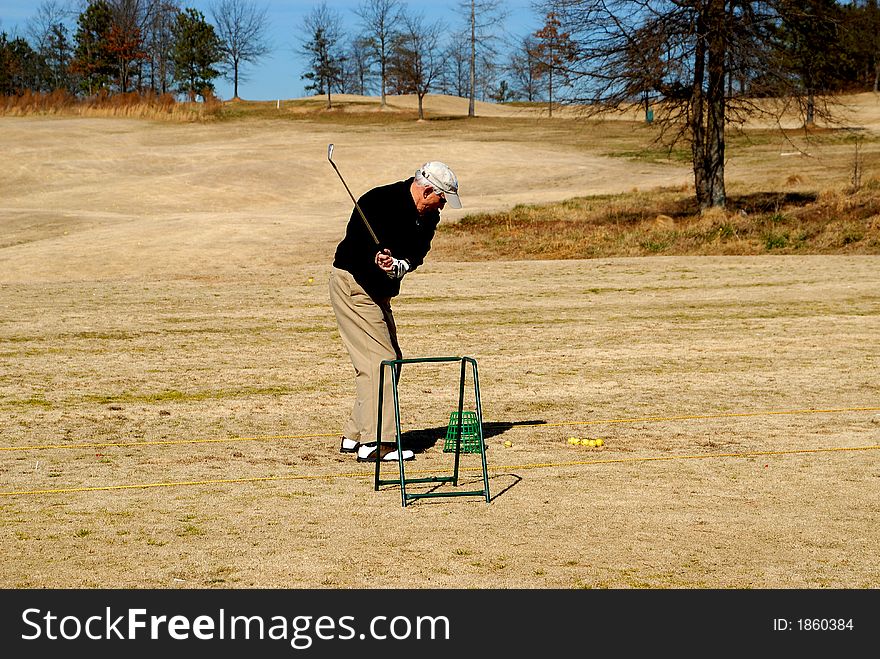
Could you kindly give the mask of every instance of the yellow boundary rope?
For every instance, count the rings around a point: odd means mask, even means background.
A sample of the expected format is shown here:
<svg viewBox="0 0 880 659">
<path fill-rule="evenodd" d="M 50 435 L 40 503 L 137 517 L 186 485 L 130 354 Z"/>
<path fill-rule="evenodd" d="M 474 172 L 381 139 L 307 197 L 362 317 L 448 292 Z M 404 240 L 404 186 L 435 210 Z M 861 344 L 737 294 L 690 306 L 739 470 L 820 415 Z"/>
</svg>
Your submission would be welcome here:
<svg viewBox="0 0 880 659">
<path fill-rule="evenodd" d="M 846 408 L 779 410 L 701 415 L 662 416 L 555 422 L 556 423 L 532 422 L 516 424 L 520 427 L 536 426 L 547 427 L 557 427 L 591 425 L 649 422 L 766 416 L 775 415 L 801 415 L 869 411 L 880 411 L 880 407 L 854 407 Z M 321 433 L 317 434 L 216 438 L 206 438 L 171 440 L 158 440 L 135 442 L 116 442 L 36 445 L 32 446 L 0 446 L 0 451 L 25 451 L 92 448 L 133 447 L 157 445 L 168 445 L 287 440 L 335 437 L 339 433 Z M 484 422 L 484 425 L 491 425 L 491 422 Z"/>
<path fill-rule="evenodd" d="M 339 473 L 319 475 L 314 474 L 184 481 L 84 487 L 0 492 L 0 496 L 14 496 L 106 491 L 223 484 L 270 482 L 294 480 L 312 480 L 342 478 L 355 478 L 374 479 L 375 473 Z M 584 461 L 571 461 L 555 463 L 537 463 L 489 467 L 487 471 L 493 473 L 506 471 L 558 467 L 646 462 L 719 458 L 745 458 L 767 456 L 776 456 L 831 452 L 879 450 L 880 444 L 860 447 L 834 447 L 828 448 L 717 454 L 674 456 L 663 456 L 632 458 L 620 458 Z M 410 470 L 412 474 L 436 473 L 436 470 Z M 459 471 L 478 471 L 483 467 L 460 467 Z"/>
<path fill-rule="evenodd" d="M 290 480 L 311 480 L 341 478 L 374 478 L 373 474 L 355 473 L 314 474 L 164 482 L 84 487 L 13 491 L 0 492 L 0 496 L 15 496 L 125 490 L 223 484 L 270 482 Z M 829 448 L 676 456 L 663 456 L 541 463 L 488 467 L 486 471 L 494 473 L 501 471 L 573 466 L 719 458 L 740 458 L 851 451 L 880 450 L 880 444 L 861 447 L 833 447 Z M 598 420 L 579 422 L 544 423 L 540 422 L 520 424 L 524 426 L 540 426 L 547 427 L 625 423 L 779 415 L 787 415 L 868 411 L 879 411 L 879 407 L 856 407 L 849 408 L 766 411 L 709 415 L 691 415 Z M 22 447 L 0 447 L 0 451 L 121 447 L 194 443 L 213 443 L 243 441 L 268 441 L 282 439 L 301 439 L 337 436 L 333 433 L 318 434 L 179 440 L 164 440 L 141 442 L 118 442 Z M 460 471 L 476 471 L 482 467 L 460 467 Z M 429 473 L 424 470 L 414 470 L 409 473 Z"/>
<path fill-rule="evenodd" d="M 135 442 L 116 442 L 94 443 L 60 444 L 14 447 L 6 446 L 0 447 L 0 451 L 26 451 L 60 449 L 101 448 L 122 447 L 133 447 L 157 445 L 171 445 L 209 443 L 220 443 L 258 441 L 266 441 L 315 438 L 324 437 L 339 436 L 335 433 L 326 433 L 324 434 L 289 435 L 245 437 L 187 439 L 175 440 L 158 440 Z"/>
<path fill-rule="evenodd" d="M 880 407 L 855 407 L 854 408 L 814 409 L 765 411 L 734 413 L 724 413 L 708 415 L 683 415 L 679 416 L 630 418 L 598 420 L 577 422 L 546 423 L 539 425 L 548 426 L 562 426 L 647 422 L 726 418 L 763 416 L 776 415 L 796 415 L 868 411 L 880 411 Z"/>
</svg>

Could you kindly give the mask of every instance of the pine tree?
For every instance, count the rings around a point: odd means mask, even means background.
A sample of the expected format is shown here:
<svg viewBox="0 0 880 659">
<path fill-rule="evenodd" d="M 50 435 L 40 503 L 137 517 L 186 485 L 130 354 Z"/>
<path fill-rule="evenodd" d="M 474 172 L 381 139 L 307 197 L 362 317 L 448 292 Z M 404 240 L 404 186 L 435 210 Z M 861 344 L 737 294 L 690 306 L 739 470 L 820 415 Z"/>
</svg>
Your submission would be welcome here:
<svg viewBox="0 0 880 659">
<path fill-rule="evenodd" d="M 345 57 L 341 49 L 341 42 L 343 34 L 341 26 L 341 17 L 324 2 L 318 6 L 306 17 L 303 27 L 305 38 L 300 51 L 308 57 L 308 70 L 300 78 L 309 81 L 304 90 L 320 95 L 326 93 L 328 110 L 332 108 L 331 92 L 333 88 L 341 86 Z"/>
<path fill-rule="evenodd" d="M 9 40 L 5 32 L 0 34 L 0 95 L 22 95 L 26 90 L 38 88 L 39 80 L 39 56 L 30 46 L 25 39 L 19 37 Z"/>
<path fill-rule="evenodd" d="M 73 56 L 73 46 L 70 42 L 67 27 L 62 23 L 55 23 L 50 28 L 42 53 L 49 75 L 52 89 L 73 91 L 71 81 L 70 68 Z"/>
<path fill-rule="evenodd" d="M 174 67 L 174 77 L 180 93 L 186 94 L 190 100 L 195 100 L 196 96 L 201 96 L 203 100 L 215 90 L 213 80 L 221 74 L 216 66 L 222 59 L 222 45 L 212 26 L 206 22 L 203 14 L 197 10 L 189 8 L 178 13 L 173 31 L 174 37 L 174 44 L 171 54 Z"/>
<path fill-rule="evenodd" d="M 110 37 L 113 21 L 112 7 L 104 0 L 92 0 L 87 7 L 79 16 L 77 22 L 78 27 L 75 36 L 76 45 L 72 70 L 80 76 L 82 89 L 90 95 L 108 88 L 116 70 L 114 57 L 110 50 Z"/>
</svg>

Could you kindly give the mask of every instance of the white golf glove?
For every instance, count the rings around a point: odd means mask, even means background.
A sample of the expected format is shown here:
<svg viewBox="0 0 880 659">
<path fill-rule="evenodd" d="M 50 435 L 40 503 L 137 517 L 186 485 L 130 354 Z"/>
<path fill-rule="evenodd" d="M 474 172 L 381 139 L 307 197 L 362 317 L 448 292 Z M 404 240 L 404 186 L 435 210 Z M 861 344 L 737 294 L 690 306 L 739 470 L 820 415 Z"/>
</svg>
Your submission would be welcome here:
<svg viewBox="0 0 880 659">
<path fill-rule="evenodd" d="M 392 258 L 392 269 L 387 272 L 388 276 L 394 279 L 402 279 L 405 274 L 409 271 L 410 265 L 405 259 Z"/>
</svg>

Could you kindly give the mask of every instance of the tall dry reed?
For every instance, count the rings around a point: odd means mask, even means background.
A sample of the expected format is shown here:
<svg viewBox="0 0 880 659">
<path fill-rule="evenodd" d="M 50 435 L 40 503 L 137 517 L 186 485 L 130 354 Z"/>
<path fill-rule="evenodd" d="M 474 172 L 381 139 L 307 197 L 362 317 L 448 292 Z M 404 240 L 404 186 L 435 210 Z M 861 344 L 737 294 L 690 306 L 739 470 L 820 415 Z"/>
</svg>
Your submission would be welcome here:
<svg viewBox="0 0 880 659">
<path fill-rule="evenodd" d="M 27 91 L 19 96 L 0 96 L 0 115 L 11 116 L 49 115 L 95 117 L 119 117 L 188 122 L 214 119 L 220 115 L 222 103 L 210 93 L 203 102 L 180 102 L 173 95 L 150 92 L 140 93 L 135 92 L 112 94 L 103 91 L 91 97 L 80 98 L 60 89 L 49 93 Z"/>
</svg>

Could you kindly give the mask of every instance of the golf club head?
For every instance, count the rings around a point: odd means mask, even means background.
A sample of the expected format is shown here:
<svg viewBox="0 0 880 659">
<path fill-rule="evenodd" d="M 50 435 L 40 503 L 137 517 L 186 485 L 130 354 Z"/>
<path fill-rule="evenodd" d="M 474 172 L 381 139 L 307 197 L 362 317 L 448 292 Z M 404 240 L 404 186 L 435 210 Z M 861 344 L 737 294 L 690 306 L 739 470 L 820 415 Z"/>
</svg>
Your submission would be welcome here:
<svg viewBox="0 0 880 659">
<path fill-rule="evenodd" d="M 328 143 L 328 150 L 327 154 L 328 160 L 332 161 L 332 155 L 334 147 L 334 143 L 330 143 L 329 145 Z"/>
</svg>

